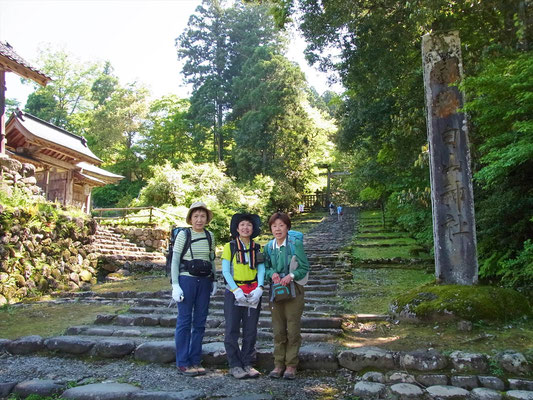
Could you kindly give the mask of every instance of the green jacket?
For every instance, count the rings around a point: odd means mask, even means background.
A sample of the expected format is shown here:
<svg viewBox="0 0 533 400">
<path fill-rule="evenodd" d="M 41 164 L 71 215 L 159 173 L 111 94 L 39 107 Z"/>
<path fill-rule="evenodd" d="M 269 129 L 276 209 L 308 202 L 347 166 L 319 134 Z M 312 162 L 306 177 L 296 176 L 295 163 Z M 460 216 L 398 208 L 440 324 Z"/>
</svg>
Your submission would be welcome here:
<svg viewBox="0 0 533 400">
<path fill-rule="evenodd" d="M 292 272 L 294 273 L 294 280 L 299 280 L 305 277 L 309 270 L 309 262 L 304 250 L 303 243 L 299 240 L 294 240 L 287 235 L 287 246 L 283 246 L 279 248 L 274 247 L 275 239 L 267 244 L 264 249 L 265 263 L 265 280 L 271 280 L 273 273 L 284 274 L 288 271 L 288 265 L 287 260 L 290 264 L 291 256 L 295 255 L 298 262 L 298 268 Z M 294 254 L 292 251 L 294 248 Z"/>
</svg>

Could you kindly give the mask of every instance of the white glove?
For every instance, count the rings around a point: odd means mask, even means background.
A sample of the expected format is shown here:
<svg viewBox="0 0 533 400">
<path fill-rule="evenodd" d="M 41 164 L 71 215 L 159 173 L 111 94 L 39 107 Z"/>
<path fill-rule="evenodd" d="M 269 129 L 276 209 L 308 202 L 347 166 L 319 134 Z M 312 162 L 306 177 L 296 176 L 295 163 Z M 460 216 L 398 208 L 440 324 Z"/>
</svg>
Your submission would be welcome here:
<svg viewBox="0 0 533 400">
<path fill-rule="evenodd" d="M 259 286 L 251 292 L 248 298 L 248 302 L 253 304 L 254 303 L 258 303 L 261 298 L 263 293 L 263 289 Z"/>
<path fill-rule="evenodd" d="M 233 293 L 235 297 L 236 301 L 241 302 L 246 300 L 244 293 L 242 290 L 242 289 L 239 288 L 232 292 Z"/>
<path fill-rule="evenodd" d="M 215 281 L 213 281 L 212 285 L 213 285 L 212 287 L 211 296 L 214 296 L 216 294 L 217 290 L 217 282 Z"/>
<path fill-rule="evenodd" d="M 179 284 L 172 284 L 172 297 L 176 302 L 180 302 L 184 300 L 184 296 L 183 291 L 180 286 Z"/>
</svg>

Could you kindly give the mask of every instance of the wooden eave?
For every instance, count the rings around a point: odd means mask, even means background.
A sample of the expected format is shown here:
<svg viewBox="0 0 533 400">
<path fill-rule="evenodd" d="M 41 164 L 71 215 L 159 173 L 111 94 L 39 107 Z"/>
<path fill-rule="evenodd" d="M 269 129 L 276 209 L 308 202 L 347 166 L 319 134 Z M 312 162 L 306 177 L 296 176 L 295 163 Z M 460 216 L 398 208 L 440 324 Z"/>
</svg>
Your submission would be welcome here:
<svg viewBox="0 0 533 400">
<path fill-rule="evenodd" d="M 44 168 L 46 165 L 41 161 L 34 158 L 11 151 L 8 150 L 7 153 L 9 157 L 14 159 L 22 163 L 30 163 L 34 165 L 39 168 Z"/>
<path fill-rule="evenodd" d="M 82 184 L 80 183 L 86 184 L 92 187 L 97 187 L 95 186 L 101 187 L 106 185 L 107 183 L 91 176 L 86 175 L 81 173 L 77 171 L 73 172 L 73 176 L 75 180 L 74 184 Z"/>
<path fill-rule="evenodd" d="M 100 163 L 100 160 L 96 160 L 91 157 L 68 148 L 35 136 L 20 123 L 17 118 L 12 118 L 6 128 L 7 146 L 16 150 L 19 147 L 29 148 L 33 157 L 39 158 L 39 154 L 43 154 L 49 157 L 55 158 L 61 161 L 70 163 L 73 166 L 69 169 L 74 169 L 79 161 L 85 161 L 91 163 Z"/>
<path fill-rule="evenodd" d="M 9 72 L 13 72 L 18 75 L 24 78 L 30 79 L 40 84 L 40 85 L 45 86 L 52 79 L 47 76 L 22 65 L 11 59 L 3 55 L 0 55 L 0 69 L 2 69 Z"/>
</svg>

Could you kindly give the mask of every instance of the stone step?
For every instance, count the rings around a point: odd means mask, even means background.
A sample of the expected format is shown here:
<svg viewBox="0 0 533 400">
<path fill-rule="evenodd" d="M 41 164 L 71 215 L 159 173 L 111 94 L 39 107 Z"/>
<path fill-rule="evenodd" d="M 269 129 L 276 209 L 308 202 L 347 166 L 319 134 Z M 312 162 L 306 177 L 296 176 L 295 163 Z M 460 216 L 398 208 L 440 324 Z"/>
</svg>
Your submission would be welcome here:
<svg viewBox="0 0 533 400">
<path fill-rule="evenodd" d="M 93 243 L 104 244 L 115 244 L 119 243 L 123 245 L 128 246 L 136 247 L 137 245 L 125 239 L 118 237 L 99 237 L 94 240 Z"/>
<path fill-rule="evenodd" d="M 175 342 L 166 338 L 161 338 L 167 340 L 155 340 L 151 338 L 139 338 L 81 335 L 65 335 L 45 339 L 35 336 L 35 343 L 31 350 L 24 353 L 29 354 L 39 351 L 48 351 L 55 354 L 60 354 L 80 356 L 89 355 L 110 359 L 132 357 L 137 361 L 163 364 L 175 362 Z M 302 346 L 299 353 L 299 369 L 324 370 L 334 371 L 339 367 L 336 347 L 331 344 L 316 342 Z M 227 362 L 224 344 L 219 338 L 215 338 L 206 334 L 206 338 L 212 338 L 211 342 L 204 343 L 202 347 L 202 357 L 204 366 L 210 367 L 215 366 L 227 367 Z M 273 367 L 273 348 L 270 337 L 269 342 L 258 342 L 257 349 L 257 367 L 268 369 Z M 317 334 L 317 338 L 327 339 L 327 335 Z M 18 346 L 10 346 L 14 351 Z M 115 399 L 119 397 L 111 397 Z"/>
<path fill-rule="evenodd" d="M 401 243 L 391 244 L 383 243 L 367 244 L 359 242 L 359 243 L 354 244 L 354 247 L 361 248 L 377 248 L 381 247 L 385 248 L 390 247 L 407 247 L 415 245 L 412 243 Z"/>
<path fill-rule="evenodd" d="M 324 298 L 320 298 L 308 296 L 304 299 L 306 304 L 305 306 L 314 307 L 318 305 L 333 305 L 337 306 L 337 303 L 332 303 L 328 302 L 332 299 L 326 299 L 326 302 Z M 136 303 L 139 305 L 143 305 L 168 306 L 170 299 L 141 299 Z M 221 294 L 217 294 L 211 298 L 211 307 L 223 307 L 224 296 Z M 266 293 L 262 295 L 266 303 Z"/>
<path fill-rule="evenodd" d="M 176 315 L 176 308 L 174 307 L 131 307 L 128 309 L 128 313 L 135 314 L 151 314 L 172 315 Z M 304 310 L 304 316 L 317 318 L 322 317 L 341 317 L 344 315 L 340 313 L 333 314 L 321 311 L 308 310 Z M 217 317 L 224 317 L 224 309 L 214 309 L 210 307 L 209 315 Z M 271 314 L 269 307 L 264 307 L 263 305 L 261 312 L 261 316 L 270 316 Z"/>
<path fill-rule="evenodd" d="M 124 314 L 99 314 L 95 320 L 95 324 L 112 324 L 120 326 L 175 326 L 177 315 L 167 314 L 141 314 L 128 313 Z M 326 330 L 331 329 L 341 329 L 343 320 L 339 317 L 315 317 L 303 316 L 301 320 L 302 329 L 306 328 L 311 329 L 322 329 Z M 224 320 L 223 315 L 218 318 L 210 314 L 208 317 L 208 325 L 214 325 L 219 326 L 224 325 Z M 262 328 L 266 327 L 270 328 L 272 323 L 270 318 L 260 316 L 258 326 Z"/>
<path fill-rule="evenodd" d="M 175 322 L 166 327 L 160 326 L 147 327 L 143 326 L 98 325 L 88 325 L 74 326 L 70 327 L 66 330 L 65 335 L 78 336 L 95 336 L 99 338 L 132 338 L 137 345 L 148 340 L 163 340 L 175 337 Z M 325 342 L 335 340 L 344 332 L 340 329 L 302 328 L 301 333 L 303 341 L 312 342 Z M 223 325 L 210 327 L 209 320 L 206 325 L 204 340 L 205 343 L 222 340 L 224 335 L 224 329 Z M 258 342 L 271 342 L 274 338 L 270 327 L 263 327 L 259 326 L 257 338 Z"/>
<path fill-rule="evenodd" d="M 120 254 L 116 254 L 116 252 L 106 252 L 104 255 L 109 258 L 119 261 L 135 261 L 146 260 L 150 261 L 152 260 L 161 263 L 165 263 L 166 259 L 164 256 L 151 253 L 137 253 L 123 252 Z"/>
</svg>

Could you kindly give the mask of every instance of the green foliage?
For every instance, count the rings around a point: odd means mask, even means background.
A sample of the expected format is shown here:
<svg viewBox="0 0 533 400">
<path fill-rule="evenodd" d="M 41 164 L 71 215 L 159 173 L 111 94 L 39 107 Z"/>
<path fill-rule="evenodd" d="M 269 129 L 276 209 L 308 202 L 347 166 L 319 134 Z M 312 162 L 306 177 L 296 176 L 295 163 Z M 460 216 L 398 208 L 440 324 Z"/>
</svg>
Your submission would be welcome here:
<svg viewBox="0 0 533 400">
<path fill-rule="evenodd" d="M 499 279 L 504 286 L 519 287 L 530 287 L 533 282 L 532 266 L 533 256 L 529 240 L 533 235 L 533 185 L 531 179 L 533 172 L 533 122 L 530 117 L 533 113 L 533 64 L 531 52 L 521 53 L 496 47 L 488 51 L 478 76 L 465 79 L 464 88 L 471 93 L 472 99 L 464 108 L 472 115 L 479 136 L 474 139 L 479 143 L 479 169 L 475 176 L 475 181 L 479 186 L 476 193 L 477 199 L 476 216 L 478 227 L 478 250 L 480 257 L 480 276 L 490 279 Z"/>
<path fill-rule="evenodd" d="M 272 191 L 271 196 L 272 211 L 278 211 L 278 210 L 286 212 L 295 208 L 299 202 L 299 197 L 297 193 L 293 187 L 288 184 L 290 183 L 283 181 L 279 181 L 274 187 Z"/>
<path fill-rule="evenodd" d="M 533 59 L 530 49 L 532 38 L 523 2 L 510 3 L 502 0 L 487 2 L 474 1 L 450 2 L 442 0 L 398 2 L 386 0 L 375 6 L 364 0 L 318 2 L 314 0 L 274 0 L 274 14 L 278 23 L 283 24 L 289 21 L 292 13 L 301 14 L 300 27 L 308 42 L 305 56 L 325 69 L 335 69 L 347 90 L 337 112 L 340 129 L 335 141 L 346 154 L 338 159 L 337 165 L 352 172 L 350 176 L 333 184 L 333 193 L 352 202 L 371 201 L 386 208 L 398 223 L 412 232 L 430 248 L 432 240 L 430 211 L 426 188 L 429 182 L 424 113 L 424 97 L 420 51 L 420 38 L 426 33 L 451 30 L 459 30 L 463 49 L 463 63 L 466 79 L 464 86 L 467 93 L 465 109 L 471 117 L 470 133 L 475 181 L 476 214 L 481 276 L 502 281 L 504 285 L 523 286 L 528 284 L 526 240 L 533 237 L 532 215 L 533 203 L 531 180 L 533 173 L 533 95 Z M 338 58 L 331 57 L 332 49 L 337 51 Z"/>
<path fill-rule="evenodd" d="M 179 205 L 185 203 L 185 194 L 188 188 L 184 184 L 181 171 L 175 169 L 167 162 L 165 165 L 152 167 L 153 176 L 141 190 L 139 194 L 139 199 L 133 203 L 137 206 L 150 206 L 159 207 L 165 204 Z"/>
<path fill-rule="evenodd" d="M 197 153 L 201 153 L 202 149 L 198 147 L 189 131 L 190 127 L 190 122 L 187 118 L 187 114 L 190 103 L 186 100 L 179 99 L 175 96 L 167 96 L 152 102 L 142 134 L 142 138 L 140 145 L 144 160 L 145 165 L 163 165 L 166 161 L 170 161 L 174 165 L 189 160 Z"/>
<path fill-rule="evenodd" d="M 411 233 L 416 240 L 420 244 L 429 252 L 433 253 L 433 237 L 432 218 L 430 194 L 430 189 L 427 187 L 422 190 L 418 188 L 393 192 L 388 199 L 387 206 L 388 213 L 393 220 L 397 224 L 404 230 Z"/>
<path fill-rule="evenodd" d="M 138 196 L 140 191 L 144 184 L 144 182 L 140 181 L 131 182 L 126 180 L 122 180 L 116 184 L 109 184 L 102 187 L 97 187 L 92 190 L 93 207 L 96 208 L 123 207 L 127 207 Z"/>
<path fill-rule="evenodd" d="M 234 107 L 232 117 L 236 120 L 235 145 L 233 152 L 236 166 L 235 172 L 239 179 L 250 179 L 257 174 L 270 175 L 276 180 L 286 179 L 292 187 L 301 192 L 313 174 L 313 164 L 319 160 L 318 153 L 324 149 L 324 129 L 318 129 L 304 108 L 304 99 L 301 94 L 305 89 L 304 76 L 298 67 L 272 49 L 263 47 L 258 49 L 243 67 L 243 72 L 239 77 L 234 79 L 234 94 L 238 100 Z"/>
<path fill-rule="evenodd" d="M 50 48 L 42 48 L 38 64 L 43 66 L 39 69 L 53 79 L 44 88 L 34 83 L 36 91 L 29 96 L 25 107 L 26 111 L 44 120 L 76 133 L 80 133 L 72 123 L 78 113 L 82 113 L 91 109 L 91 87 L 98 74 L 98 64 L 94 63 L 82 64 L 75 60 L 73 55 L 61 50 L 54 50 Z"/>
<path fill-rule="evenodd" d="M 223 128 L 225 120 L 234 103 L 231 91 L 232 80 L 239 75 L 243 65 L 258 47 L 275 44 L 279 41 L 279 35 L 275 32 L 273 22 L 268 13 L 268 8 L 261 5 L 244 5 L 238 2 L 231 7 L 224 8 L 225 2 L 217 0 L 204 0 L 189 20 L 187 28 L 176 40 L 178 58 L 185 60 L 183 71 L 185 82 L 194 85 L 191 100 L 190 116 L 194 121 L 193 126 L 199 127 L 201 134 L 203 129 L 211 131 L 215 153 L 214 160 L 221 161 L 225 158 L 224 151 L 226 142 L 229 138 Z"/>
<path fill-rule="evenodd" d="M 294 190 L 285 183 L 275 183 L 270 177 L 256 176 L 250 185 L 240 185 L 227 175 L 222 168 L 213 164 L 195 164 L 191 162 L 183 162 L 174 168 L 168 163 L 163 166 L 157 166 L 153 168 L 153 176 L 141 191 L 138 199 L 132 203 L 136 206 L 153 206 L 168 209 L 168 205 L 187 207 L 195 201 L 202 200 L 213 210 L 214 218 L 208 227 L 216 233 L 217 240 L 229 238 L 229 223 L 232 215 L 239 211 L 246 211 L 266 215 L 282 207 L 294 207 L 296 195 Z M 181 211 L 181 216 L 185 213 Z M 288 197 L 290 201 L 286 201 Z"/>
</svg>

